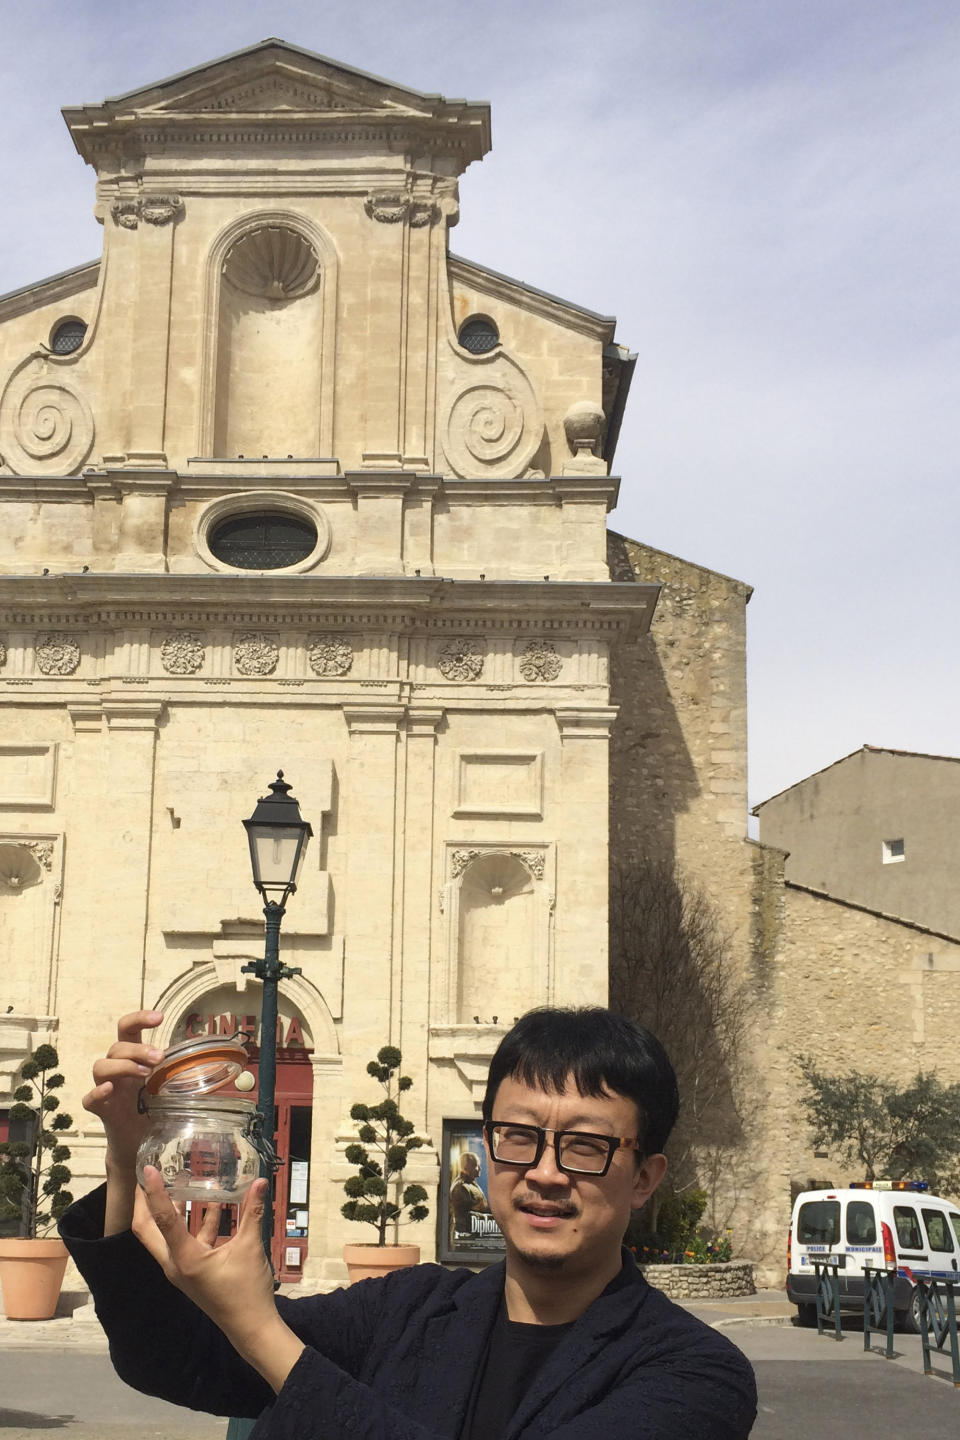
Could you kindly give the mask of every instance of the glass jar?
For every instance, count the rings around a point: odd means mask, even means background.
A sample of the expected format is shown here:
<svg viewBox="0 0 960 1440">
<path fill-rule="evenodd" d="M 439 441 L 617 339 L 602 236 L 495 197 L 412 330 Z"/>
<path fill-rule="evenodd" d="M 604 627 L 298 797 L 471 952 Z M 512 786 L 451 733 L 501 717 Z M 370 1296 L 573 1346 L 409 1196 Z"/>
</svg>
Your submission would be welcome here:
<svg viewBox="0 0 960 1440">
<path fill-rule="evenodd" d="M 260 1157 L 254 1140 L 261 1119 L 253 1103 L 244 1100 L 162 1095 L 145 1098 L 144 1105 L 150 1117 L 150 1128 L 139 1148 L 136 1165 L 138 1180 L 142 1183 L 144 1165 L 157 1167 L 173 1200 L 184 1201 L 239 1203 L 259 1173 Z"/>
<path fill-rule="evenodd" d="M 136 1168 L 138 1180 L 142 1185 L 144 1165 L 157 1167 L 172 1198 L 179 1201 L 239 1203 L 260 1171 L 261 1161 L 275 1167 L 276 1156 L 263 1138 L 261 1116 L 253 1101 L 213 1094 L 235 1080 L 247 1064 L 248 1055 L 239 1037 L 191 1039 L 167 1050 L 163 1060 L 149 1073 L 139 1097 L 139 1109 L 149 1117 L 149 1128 L 138 1150 Z"/>
</svg>

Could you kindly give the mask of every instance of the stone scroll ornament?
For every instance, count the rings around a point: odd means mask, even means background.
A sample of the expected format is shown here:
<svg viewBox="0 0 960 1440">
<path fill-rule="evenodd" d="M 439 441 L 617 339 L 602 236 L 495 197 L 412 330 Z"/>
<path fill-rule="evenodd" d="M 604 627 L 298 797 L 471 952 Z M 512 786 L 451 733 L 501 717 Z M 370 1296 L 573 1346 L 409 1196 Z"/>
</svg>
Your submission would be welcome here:
<svg viewBox="0 0 960 1440">
<path fill-rule="evenodd" d="M 463 478 L 518 478 L 524 476 L 543 439 L 543 415 L 531 384 L 524 372 L 508 355 L 501 353 L 492 359 L 477 357 L 459 362 L 472 371 L 468 382 L 449 402 L 442 425 L 443 448 L 454 475 Z"/>
<path fill-rule="evenodd" d="M 352 667 L 354 658 L 353 646 L 341 637 L 329 635 L 311 635 L 308 640 L 307 657 L 311 668 L 316 675 L 322 677 L 335 677 L 347 674 Z"/>
<path fill-rule="evenodd" d="M 233 653 L 234 663 L 238 671 L 244 676 L 266 676 L 274 673 L 279 659 L 279 649 L 275 639 L 258 631 L 239 635 L 234 644 Z"/>
<path fill-rule="evenodd" d="M 63 380 L 35 381 L 10 394 L 2 407 L 10 422 L 10 448 L 5 457 L 12 468 L 25 475 L 54 473 L 62 476 L 76 472 L 89 455 L 94 439 L 94 427 L 92 414 L 85 400 Z"/>
<path fill-rule="evenodd" d="M 161 646 L 161 661 L 163 668 L 167 673 L 175 675 L 193 675 L 200 671 L 204 663 L 205 652 L 202 638 L 194 632 L 184 631 L 169 634 Z"/>
<path fill-rule="evenodd" d="M 519 664 L 520 673 L 526 681 L 533 683 L 540 681 L 547 682 L 555 680 L 560 674 L 562 667 L 562 661 L 553 642 L 546 640 L 532 640 L 527 642 L 520 657 Z"/>
<path fill-rule="evenodd" d="M 482 672 L 484 664 L 484 652 L 480 642 L 472 638 L 461 638 L 448 641 L 439 652 L 438 667 L 445 679 L 452 681 L 469 681 L 478 679 Z"/>
<path fill-rule="evenodd" d="M 38 639 L 35 651 L 37 667 L 44 675 L 61 676 L 70 676 L 78 669 L 81 656 L 80 648 L 76 641 L 64 634 L 48 633 Z"/>
</svg>

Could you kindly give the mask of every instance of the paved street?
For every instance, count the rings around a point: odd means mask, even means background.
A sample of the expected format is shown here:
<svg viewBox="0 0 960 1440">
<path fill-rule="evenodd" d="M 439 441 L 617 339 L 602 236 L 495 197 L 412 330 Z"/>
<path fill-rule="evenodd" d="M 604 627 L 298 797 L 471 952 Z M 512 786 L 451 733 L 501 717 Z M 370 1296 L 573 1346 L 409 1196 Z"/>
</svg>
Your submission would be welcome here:
<svg viewBox="0 0 960 1440">
<path fill-rule="evenodd" d="M 48 1344 L 32 1349 L 6 1349 L 0 1352 L 0 1435 L 3 1440 L 106 1440 L 224 1440 L 228 1422 L 175 1407 L 132 1391 L 115 1376 L 108 1357 L 102 1350 L 59 1349 Z"/>
<path fill-rule="evenodd" d="M 960 1434 L 960 1394 L 947 1379 L 924 1378 L 919 1337 L 897 1335 L 895 1361 L 862 1352 L 862 1331 L 849 1321 L 845 1340 L 839 1343 L 789 1324 L 738 1323 L 725 1331 L 755 1364 L 760 1392 L 760 1412 L 751 1440 L 881 1440 L 885 1437 L 918 1432 L 944 1438 Z M 104 1350 L 49 1343 L 0 1349 L 0 1440 L 224 1440 L 227 1423 L 137 1395 L 115 1378 Z M 949 1378 L 949 1357 L 941 1355 L 934 1363 Z"/>
<path fill-rule="evenodd" d="M 960 1391 L 952 1386 L 949 1354 L 940 1355 L 933 1364 L 947 1379 L 923 1376 L 920 1337 L 895 1335 L 896 1360 L 888 1361 L 881 1354 L 864 1354 L 862 1329 L 853 1322 L 840 1342 L 794 1326 L 738 1326 L 725 1331 L 755 1365 L 759 1394 L 759 1415 L 751 1440 L 864 1440 L 920 1433 L 945 1439 L 960 1434 Z"/>
</svg>

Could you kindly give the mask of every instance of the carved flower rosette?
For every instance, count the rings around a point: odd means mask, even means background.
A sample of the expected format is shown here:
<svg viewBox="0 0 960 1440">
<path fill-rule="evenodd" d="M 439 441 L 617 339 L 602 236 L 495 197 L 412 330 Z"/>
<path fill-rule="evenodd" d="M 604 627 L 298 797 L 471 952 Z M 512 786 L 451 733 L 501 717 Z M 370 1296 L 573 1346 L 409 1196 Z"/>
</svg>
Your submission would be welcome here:
<svg viewBox="0 0 960 1440">
<path fill-rule="evenodd" d="M 76 670 L 80 662 L 81 654 L 79 644 L 67 635 L 52 633 L 48 633 L 38 638 L 35 651 L 37 667 L 43 675 L 70 677 Z"/>
<path fill-rule="evenodd" d="M 353 646 L 346 640 L 335 635 L 311 635 L 308 640 L 307 656 L 309 665 L 315 674 L 320 677 L 339 677 L 347 674 L 352 667 L 354 658 Z"/>
<path fill-rule="evenodd" d="M 252 632 L 240 635 L 236 638 L 233 649 L 233 656 L 236 669 L 243 675 L 253 677 L 263 677 L 273 674 L 277 666 L 279 657 L 279 648 L 276 641 L 270 636 L 260 632 Z"/>
<path fill-rule="evenodd" d="M 174 632 L 166 638 L 161 648 L 161 662 L 164 670 L 171 675 L 193 675 L 200 671 L 204 662 L 204 646 L 201 637 L 193 631 Z"/>
<path fill-rule="evenodd" d="M 444 678 L 450 681 L 470 681 L 478 679 L 482 672 L 484 664 L 484 652 L 480 642 L 470 637 L 449 640 L 439 652 L 437 663 L 440 671 Z"/>
<path fill-rule="evenodd" d="M 553 642 L 546 640 L 530 640 L 525 646 L 519 661 L 519 670 L 524 679 L 530 683 L 554 681 L 560 674 L 562 667 L 562 661 Z"/>
</svg>

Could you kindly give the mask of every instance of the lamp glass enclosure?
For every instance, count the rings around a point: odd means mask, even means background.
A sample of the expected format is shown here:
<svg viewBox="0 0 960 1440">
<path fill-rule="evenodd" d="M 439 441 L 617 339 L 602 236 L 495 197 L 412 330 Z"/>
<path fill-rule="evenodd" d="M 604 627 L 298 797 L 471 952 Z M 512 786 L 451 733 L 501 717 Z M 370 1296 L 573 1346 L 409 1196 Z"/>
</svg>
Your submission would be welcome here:
<svg viewBox="0 0 960 1440">
<path fill-rule="evenodd" d="M 247 1053 L 239 1039 L 214 1038 L 189 1040 L 168 1050 L 146 1080 L 140 1098 L 140 1109 L 149 1116 L 148 1131 L 140 1145 L 135 1166 L 141 1185 L 145 1165 L 157 1167 L 172 1198 L 181 1201 L 239 1203 L 260 1171 L 261 1146 L 261 1115 L 252 1101 L 213 1093 L 235 1080 L 247 1063 Z"/>
<path fill-rule="evenodd" d="M 309 827 L 301 825 L 279 826 L 274 824 L 247 822 L 247 826 L 254 880 L 254 884 L 265 892 L 284 891 L 295 887 L 301 870 L 309 836 Z"/>
</svg>

